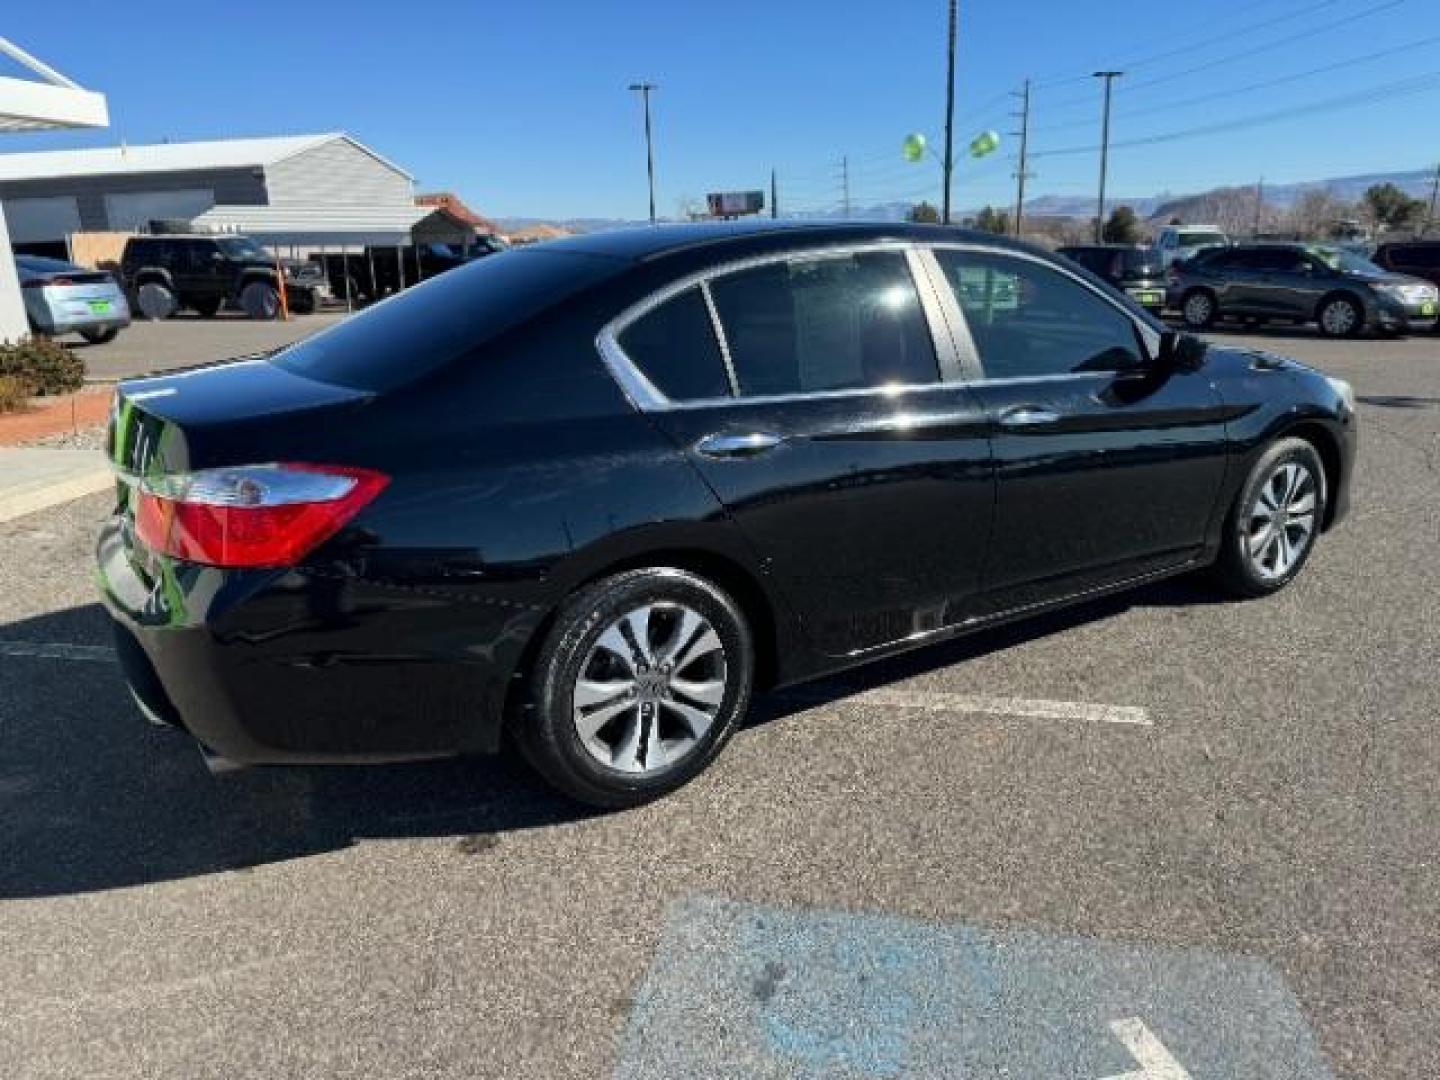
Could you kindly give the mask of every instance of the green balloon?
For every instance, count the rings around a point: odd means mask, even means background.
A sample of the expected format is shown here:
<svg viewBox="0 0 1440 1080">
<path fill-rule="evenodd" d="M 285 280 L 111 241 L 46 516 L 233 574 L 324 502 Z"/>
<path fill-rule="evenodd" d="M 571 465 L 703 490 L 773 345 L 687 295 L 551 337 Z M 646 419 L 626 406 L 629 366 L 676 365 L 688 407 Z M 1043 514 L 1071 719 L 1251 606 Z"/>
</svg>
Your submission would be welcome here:
<svg viewBox="0 0 1440 1080">
<path fill-rule="evenodd" d="M 926 148 L 926 140 L 922 133 L 913 133 L 906 136 L 902 143 L 902 155 L 906 161 L 913 163 L 921 161 Z"/>
<path fill-rule="evenodd" d="M 1000 146 L 1000 135 L 996 132 L 991 130 L 980 133 L 970 144 L 969 151 L 971 156 L 975 158 L 981 158 L 991 153 Z"/>
</svg>

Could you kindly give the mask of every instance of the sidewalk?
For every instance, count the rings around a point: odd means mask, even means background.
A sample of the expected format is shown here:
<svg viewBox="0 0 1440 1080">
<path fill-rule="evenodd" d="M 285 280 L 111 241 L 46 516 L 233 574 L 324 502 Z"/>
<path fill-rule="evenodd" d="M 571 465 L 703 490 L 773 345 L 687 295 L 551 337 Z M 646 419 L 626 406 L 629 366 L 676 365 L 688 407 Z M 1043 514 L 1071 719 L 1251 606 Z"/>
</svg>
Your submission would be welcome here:
<svg viewBox="0 0 1440 1080">
<path fill-rule="evenodd" d="M 0 447 L 0 523 L 89 494 L 105 490 L 114 483 L 114 476 L 109 469 L 103 455 L 95 450 L 40 447 Z"/>
</svg>

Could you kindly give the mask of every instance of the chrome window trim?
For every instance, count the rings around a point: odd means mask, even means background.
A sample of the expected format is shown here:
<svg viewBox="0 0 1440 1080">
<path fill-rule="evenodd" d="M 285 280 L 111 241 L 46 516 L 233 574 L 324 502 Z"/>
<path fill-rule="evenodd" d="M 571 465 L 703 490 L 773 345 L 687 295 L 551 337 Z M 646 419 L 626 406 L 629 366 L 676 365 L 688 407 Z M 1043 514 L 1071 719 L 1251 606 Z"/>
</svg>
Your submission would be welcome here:
<svg viewBox="0 0 1440 1080">
<path fill-rule="evenodd" d="M 851 244 L 773 252 L 724 262 L 675 279 L 620 312 L 601 328 L 595 343 L 600 356 L 630 402 L 640 412 L 654 412 L 745 404 L 766 404 L 870 396 L 891 397 L 914 391 L 956 387 L 960 383 L 948 377 L 959 372 L 950 330 L 943 325 L 943 311 L 938 312 L 926 302 L 926 289 L 934 289 L 927 273 L 922 279 L 910 254 L 923 245 L 909 240 L 880 240 Z M 710 292 L 709 282 L 727 275 L 778 262 L 806 262 L 888 250 L 903 254 L 926 321 L 937 363 L 937 381 L 771 395 L 741 396 L 724 330 Z M 673 400 L 660 391 L 628 356 L 617 340 L 629 326 L 661 305 L 693 287 L 701 289 L 732 388 L 731 396 L 699 399 Z M 932 321 L 938 313 L 942 318 L 940 327 Z"/>
<path fill-rule="evenodd" d="M 961 372 L 960 381 L 971 383 L 984 381 L 984 372 L 973 337 L 954 290 L 950 285 L 936 259 L 931 245 L 927 245 L 917 253 L 945 319 L 950 327 L 950 334 L 956 353 L 956 363 Z"/>
<path fill-rule="evenodd" d="M 921 246 L 913 245 L 905 251 L 906 260 L 928 327 L 937 364 L 939 381 L 946 383 L 963 382 L 966 374 L 963 359 L 954 332 L 954 323 L 947 317 L 943 294 L 937 287 L 932 271 L 933 258 Z"/>
<path fill-rule="evenodd" d="M 736 398 L 741 397 L 738 376 L 735 370 L 725 330 L 714 301 L 710 286 L 710 279 L 703 279 L 699 286 L 711 321 L 712 331 L 716 337 L 730 390 L 730 396 Z"/>
<path fill-rule="evenodd" d="M 1153 361 L 1158 354 L 1160 333 L 1138 318 L 1117 299 L 1106 294 L 1077 274 L 1057 262 L 1024 251 L 981 242 L 933 241 L 924 245 L 930 253 L 937 284 L 942 286 L 951 299 L 947 309 L 960 320 L 964 334 L 957 332 L 957 340 L 967 339 L 976 364 L 975 369 L 979 381 L 992 382 L 1012 382 L 1016 379 L 990 380 L 983 378 L 983 360 L 975 349 L 967 320 L 955 294 L 933 254 L 936 250 L 958 250 L 1018 259 L 1047 268 L 1069 279 L 1094 296 L 1111 306 L 1130 322 L 1147 353 L 1147 359 Z M 1053 378 L 1060 376 L 1023 377 L 1027 380 Z"/>
</svg>

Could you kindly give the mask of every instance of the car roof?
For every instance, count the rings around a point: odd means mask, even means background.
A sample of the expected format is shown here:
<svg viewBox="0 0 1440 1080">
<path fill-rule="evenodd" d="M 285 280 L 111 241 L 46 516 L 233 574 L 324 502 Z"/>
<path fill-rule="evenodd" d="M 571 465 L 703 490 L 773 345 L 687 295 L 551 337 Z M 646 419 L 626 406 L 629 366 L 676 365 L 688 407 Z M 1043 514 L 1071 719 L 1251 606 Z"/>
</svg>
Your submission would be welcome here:
<svg viewBox="0 0 1440 1080">
<path fill-rule="evenodd" d="M 826 246 L 885 241 L 967 241 L 1027 252 L 1050 254 L 1035 246 L 993 234 L 948 226 L 899 222 L 816 222 L 763 219 L 759 221 L 671 223 L 598 232 L 543 242 L 543 250 L 566 251 L 643 262 L 680 254 L 716 252 L 733 258 L 791 247 Z"/>
</svg>

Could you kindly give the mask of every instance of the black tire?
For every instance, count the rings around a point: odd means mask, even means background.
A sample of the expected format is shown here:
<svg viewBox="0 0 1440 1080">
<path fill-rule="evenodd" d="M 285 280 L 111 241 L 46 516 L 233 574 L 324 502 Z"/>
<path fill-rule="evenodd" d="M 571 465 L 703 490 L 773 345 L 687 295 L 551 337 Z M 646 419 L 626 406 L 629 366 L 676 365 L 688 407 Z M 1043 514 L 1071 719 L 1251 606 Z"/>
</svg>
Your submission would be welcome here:
<svg viewBox="0 0 1440 1080">
<path fill-rule="evenodd" d="M 222 305 L 220 298 L 212 297 L 193 302 L 191 305 L 195 311 L 203 317 L 209 318 L 216 316 Z"/>
<path fill-rule="evenodd" d="M 1181 298 L 1180 309 L 1183 320 L 1187 326 L 1193 329 L 1206 329 L 1214 324 L 1219 314 L 1219 305 L 1214 293 L 1207 289 L 1192 289 Z"/>
<path fill-rule="evenodd" d="M 270 282 L 257 280 L 246 284 L 242 289 L 240 295 L 240 306 L 249 318 L 259 320 L 272 320 L 278 317 L 280 310 L 280 298 L 277 290 Z"/>
<path fill-rule="evenodd" d="M 303 289 L 294 293 L 290 300 L 290 311 L 295 314 L 313 314 L 317 308 L 316 294 L 313 290 Z"/>
<path fill-rule="evenodd" d="M 1365 313 L 1362 305 L 1352 297 L 1341 293 L 1324 299 L 1316 312 L 1316 320 L 1322 335 L 1335 338 L 1356 337 L 1365 331 Z"/>
<path fill-rule="evenodd" d="M 748 708 L 754 674 L 754 653 L 751 632 L 735 601 L 711 583 L 686 571 L 670 568 L 651 568 L 624 572 L 593 583 L 575 593 L 560 608 L 529 676 L 529 699 L 524 712 L 512 721 L 517 744 L 530 764 L 555 787 L 572 798 L 597 807 L 615 809 L 639 805 L 678 789 L 705 769 L 722 749 Z M 599 654 L 596 642 L 629 613 L 651 605 L 688 610 L 709 622 L 721 646 L 723 692 L 708 728 L 669 764 L 647 772 L 627 772 L 602 762 L 582 739 L 575 714 L 575 688 Z M 693 727 L 675 728 L 681 717 L 661 703 L 650 705 L 649 720 L 626 704 L 613 722 L 634 725 L 634 745 L 647 742 L 647 734 L 660 735 L 661 725 L 693 732 Z"/>
<path fill-rule="evenodd" d="M 168 319 L 174 314 L 178 306 L 178 301 L 173 291 L 163 281 L 150 280 L 141 283 L 137 289 L 136 306 L 145 318 L 154 321 Z"/>
<path fill-rule="evenodd" d="M 1219 554 L 1213 569 L 1213 576 L 1225 590 L 1238 597 L 1257 597 L 1269 595 L 1285 587 L 1300 573 L 1314 549 L 1323 524 L 1328 503 L 1328 487 L 1322 459 L 1313 444 L 1297 437 L 1283 437 L 1271 444 L 1257 459 L 1227 515 Z M 1250 552 L 1253 542 L 1262 538 L 1265 530 L 1251 510 L 1257 510 L 1262 488 L 1272 484 L 1283 467 L 1293 464 L 1306 471 L 1311 479 L 1314 503 L 1309 512 L 1310 529 L 1301 548 L 1283 572 L 1269 574 Z M 1301 498 L 1297 505 L 1303 505 L 1304 486 L 1297 489 Z M 1293 527 L 1286 534 L 1293 538 L 1296 532 Z"/>
<path fill-rule="evenodd" d="M 80 331 L 82 338 L 92 345 L 105 344 L 115 339 L 119 332 L 119 327 L 109 327 L 102 329 L 93 329 Z"/>
</svg>

